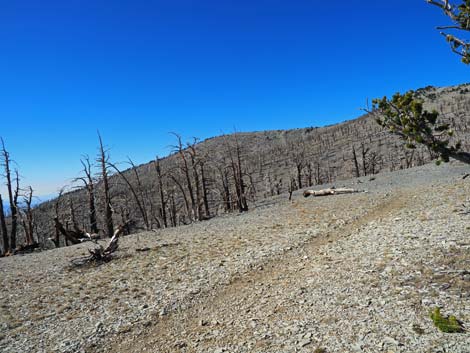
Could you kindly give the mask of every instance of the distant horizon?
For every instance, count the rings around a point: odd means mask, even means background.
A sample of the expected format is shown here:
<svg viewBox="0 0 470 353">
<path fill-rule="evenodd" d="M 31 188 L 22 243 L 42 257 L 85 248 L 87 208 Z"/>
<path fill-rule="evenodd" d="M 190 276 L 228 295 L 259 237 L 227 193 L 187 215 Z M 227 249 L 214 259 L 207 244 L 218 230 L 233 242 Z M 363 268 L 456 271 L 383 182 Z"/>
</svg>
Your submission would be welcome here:
<svg viewBox="0 0 470 353">
<path fill-rule="evenodd" d="M 267 2 L 263 0 L 224 2 L 211 0 L 141 1 L 47 1 L 28 0 L 3 4 L 0 16 L 0 37 L 4 49 L 0 61 L 0 114 L 2 121 L 0 132 L 13 159 L 17 162 L 24 186 L 31 185 L 38 195 L 52 194 L 80 174 L 80 155 L 96 156 L 97 147 L 96 130 L 100 131 L 114 161 L 124 160 L 129 156 L 138 164 L 146 163 L 157 155 L 167 155 L 174 139 L 168 132 L 177 132 L 186 140 L 195 136 L 202 140 L 236 130 L 244 132 L 327 126 L 360 117 L 368 99 L 429 86 L 450 86 L 459 84 L 468 74 L 468 69 L 452 51 L 435 27 L 449 23 L 440 10 L 422 0 L 385 2 L 352 0 L 347 2 L 320 3 L 304 0 L 289 2 Z"/>
</svg>

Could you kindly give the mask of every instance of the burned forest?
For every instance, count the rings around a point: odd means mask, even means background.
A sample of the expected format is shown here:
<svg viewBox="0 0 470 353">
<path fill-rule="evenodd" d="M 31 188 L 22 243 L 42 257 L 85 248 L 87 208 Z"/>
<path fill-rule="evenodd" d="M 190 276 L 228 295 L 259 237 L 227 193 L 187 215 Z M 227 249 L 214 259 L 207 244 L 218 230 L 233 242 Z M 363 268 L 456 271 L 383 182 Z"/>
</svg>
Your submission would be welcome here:
<svg viewBox="0 0 470 353">
<path fill-rule="evenodd" d="M 80 175 L 72 176 L 73 182 L 62 189 L 54 199 L 35 206 L 33 187 L 21 183 L 20 167 L 14 163 L 14 150 L 2 139 L 0 153 L 3 182 L 6 186 L 4 195 L 0 195 L 0 209 L 1 255 L 9 255 L 42 249 L 61 247 L 95 239 L 112 237 L 118 231 L 122 235 L 201 222 L 225 213 L 248 211 L 257 200 L 317 185 L 330 183 L 349 178 L 373 175 L 385 171 L 392 171 L 426 164 L 436 157 L 433 152 L 421 147 L 407 151 L 398 138 L 383 131 L 370 114 L 332 126 L 258 132 L 237 132 L 200 141 L 196 138 L 187 140 L 175 132 L 171 154 L 163 158 L 158 157 L 144 164 L 136 165 L 133 160 L 117 161 L 112 160 L 112 150 L 107 150 L 105 137 L 97 136 L 97 152 L 95 156 L 84 156 L 76 161 L 82 168 Z M 470 130 L 468 115 L 470 108 L 470 95 L 467 84 L 444 88 L 427 87 L 417 91 L 427 107 L 438 110 L 441 116 L 455 128 L 455 139 L 462 141 L 463 149 L 470 150 Z"/>
</svg>

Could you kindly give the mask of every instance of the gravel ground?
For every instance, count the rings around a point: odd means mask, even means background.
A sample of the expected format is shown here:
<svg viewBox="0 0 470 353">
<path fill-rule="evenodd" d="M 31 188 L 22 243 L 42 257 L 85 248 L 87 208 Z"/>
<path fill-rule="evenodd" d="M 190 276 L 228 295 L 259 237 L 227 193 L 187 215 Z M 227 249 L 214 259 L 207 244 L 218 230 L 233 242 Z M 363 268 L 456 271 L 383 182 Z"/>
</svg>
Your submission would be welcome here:
<svg viewBox="0 0 470 353">
<path fill-rule="evenodd" d="M 439 306 L 444 314 L 453 314 L 470 328 L 470 242 L 468 234 L 470 215 L 465 204 L 470 196 L 470 181 L 461 177 L 470 169 L 457 163 L 438 167 L 430 165 L 419 168 L 346 181 L 335 186 L 351 186 L 368 192 L 319 198 L 303 198 L 298 191 L 290 203 L 285 195 L 261 201 L 247 214 L 226 216 L 188 226 L 151 233 L 140 233 L 122 239 L 120 251 L 114 260 L 101 266 L 72 267 L 69 260 L 85 255 L 91 243 L 34 254 L 0 259 L 0 352 L 318 352 L 434 352 L 470 353 L 470 334 L 443 334 L 434 327 L 429 315 L 430 309 Z"/>
</svg>

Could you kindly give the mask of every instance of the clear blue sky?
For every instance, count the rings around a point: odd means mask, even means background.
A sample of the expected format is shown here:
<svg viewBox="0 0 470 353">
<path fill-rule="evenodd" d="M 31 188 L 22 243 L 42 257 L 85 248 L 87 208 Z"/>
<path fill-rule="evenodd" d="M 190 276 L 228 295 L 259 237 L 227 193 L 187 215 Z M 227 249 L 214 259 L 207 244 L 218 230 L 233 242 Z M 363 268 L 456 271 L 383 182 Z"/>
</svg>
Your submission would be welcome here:
<svg viewBox="0 0 470 353">
<path fill-rule="evenodd" d="M 357 117 L 366 99 L 430 85 L 442 86 L 468 82 L 470 69 L 461 63 L 434 28 L 448 23 L 440 11 L 421 0 L 370 1 L 364 0 L 325 1 L 197 0 L 132 1 L 72 0 L 62 1 L 0 0 L 0 133 L 18 164 L 26 185 L 32 184 L 39 194 L 52 193 L 80 171 L 80 154 L 96 154 L 96 130 L 99 129 L 115 161 L 123 160 L 128 155 L 138 163 L 147 162 L 157 154 L 166 154 L 173 138 L 167 133 L 174 130 L 186 137 L 195 136 L 205 138 L 234 130 L 243 131 L 319 126 Z"/>
</svg>

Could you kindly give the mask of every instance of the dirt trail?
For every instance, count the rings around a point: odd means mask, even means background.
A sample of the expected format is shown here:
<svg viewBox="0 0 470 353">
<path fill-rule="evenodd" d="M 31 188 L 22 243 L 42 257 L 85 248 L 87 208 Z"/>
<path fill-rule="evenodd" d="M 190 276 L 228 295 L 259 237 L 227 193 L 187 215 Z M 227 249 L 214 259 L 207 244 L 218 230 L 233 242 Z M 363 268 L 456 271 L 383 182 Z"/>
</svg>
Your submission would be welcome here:
<svg viewBox="0 0 470 353">
<path fill-rule="evenodd" d="M 398 210 L 402 209 L 410 198 L 409 194 L 397 193 L 384 200 L 360 217 L 338 228 L 333 229 L 310 240 L 303 246 L 289 250 L 280 257 L 260 266 L 239 278 L 234 278 L 230 284 L 200 299 L 189 309 L 169 314 L 161 319 L 156 325 L 151 327 L 138 339 L 115 345 L 109 350 L 115 352 L 139 352 L 143 351 L 164 352 L 194 352 L 206 349 L 210 352 L 217 347 L 224 347 L 251 341 L 257 326 L 271 326 L 271 322 L 290 322 L 296 319 L 296 311 L 288 309 L 291 307 L 290 298 L 281 296 L 286 288 L 298 288 L 299 292 L 303 291 L 307 273 L 314 268 L 319 269 L 326 264 L 333 264 L 324 249 L 328 244 L 345 239 L 365 225 L 374 220 L 390 217 Z M 298 210 L 296 222 L 307 222 L 312 211 L 297 203 L 292 206 Z M 255 349 L 269 349 L 269 340 L 262 340 L 255 343 Z M 221 348 L 220 352 L 227 351 Z"/>
</svg>

